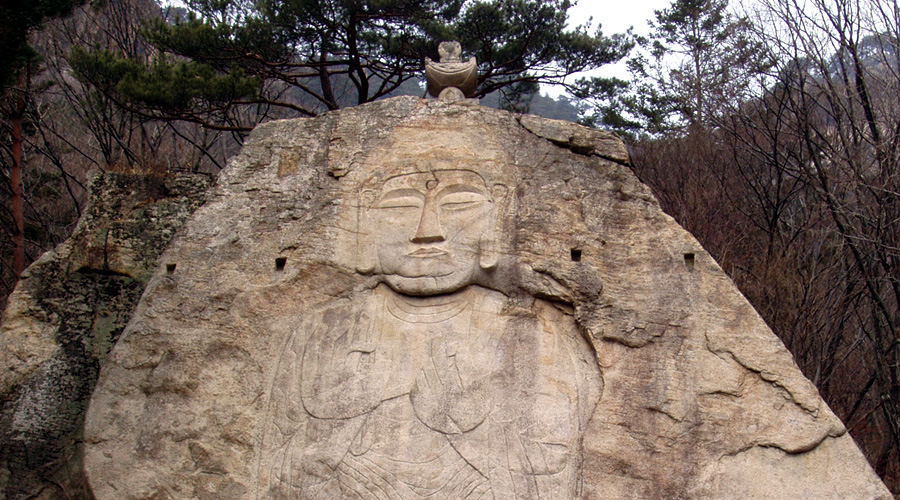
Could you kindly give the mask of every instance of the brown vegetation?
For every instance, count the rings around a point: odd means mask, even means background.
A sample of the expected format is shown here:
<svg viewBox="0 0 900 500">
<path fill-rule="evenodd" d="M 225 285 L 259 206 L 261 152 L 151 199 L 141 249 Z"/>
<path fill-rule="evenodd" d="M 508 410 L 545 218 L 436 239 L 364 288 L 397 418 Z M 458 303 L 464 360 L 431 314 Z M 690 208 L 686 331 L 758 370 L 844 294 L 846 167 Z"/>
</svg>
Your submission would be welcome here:
<svg viewBox="0 0 900 500">
<path fill-rule="evenodd" d="M 88 6 L 78 9 L 72 17 L 52 21 L 33 37 L 35 46 L 43 56 L 38 72 L 30 77 L 26 85 L 15 86 L 6 97 L 5 108 L 10 110 L 0 122 L 0 162 L 5 179 L 0 185 L 0 231 L 6 235 L 0 242 L 0 311 L 15 284 L 20 270 L 14 264 L 16 229 L 14 181 L 16 158 L 20 158 L 23 200 L 21 241 L 25 248 L 23 267 L 65 239 L 73 229 L 85 204 L 87 177 L 92 170 L 165 174 L 171 171 L 217 171 L 239 148 L 241 138 L 206 130 L 195 124 L 155 122 L 136 116 L 116 107 L 97 91 L 72 76 L 69 61 L 71 47 L 96 46 L 129 54 L 149 56 L 140 36 L 140 26 L 145 19 L 165 14 L 152 0 L 111 0 L 101 9 Z M 14 140 L 18 132 L 22 142 Z"/>
<path fill-rule="evenodd" d="M 717 259 L 791 351 L 799 365 L 850 430 L 876 470 L 894 492 L 900 491 L 900 297 L 900 73 L 898 69 L 897 11 L 880 10 L 876 2 L 814 2 L 814 8 L 798 9 L 791 1 L 765 1 L 756 32 L 783 62 L 776 73 L 760 75 L 766 90 L 754 101 L 736 103 L 718 122 L 692 128 L 686 137 L 640 141 L 634 147 L 634 162 L 639 176 L 653 187 L 665 209 L 694 234 Z"/>
</svg>

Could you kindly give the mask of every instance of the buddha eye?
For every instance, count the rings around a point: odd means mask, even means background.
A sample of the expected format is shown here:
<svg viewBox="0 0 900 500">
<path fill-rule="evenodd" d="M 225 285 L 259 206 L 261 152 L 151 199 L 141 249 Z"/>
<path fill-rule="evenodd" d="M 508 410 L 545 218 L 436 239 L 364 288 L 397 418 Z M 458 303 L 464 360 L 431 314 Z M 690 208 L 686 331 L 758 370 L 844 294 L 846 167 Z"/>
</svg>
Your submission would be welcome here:
<svg viewBox="0 0 900 500">
<path fill-rule="evenodd" d="M 418 200 L 412 199 L 395 199 L 391 200 L 387 200 L 382 202 L 377 205 L 377 208 L 384 209 L 392 209 L 415 208 L 420 208 L 422 204 Z"/>
<path fill-rule="evenodd" d="M 422 195 L 417 196 L 407 190 L 400 191 L 386 194 L 377 201 L 376 208 L 382 209 L 420 209 L 424 203 Z"/>
<path fill-rule="evenodd" d="M 460 192 L 449 193 L 440 199 L 440 207 L 445 210 L 454 211 L 460 211 L 475 208 L 480 206 L 487 200 L 484 196 L 478 193 L 463 191 Z"/>
</svg>

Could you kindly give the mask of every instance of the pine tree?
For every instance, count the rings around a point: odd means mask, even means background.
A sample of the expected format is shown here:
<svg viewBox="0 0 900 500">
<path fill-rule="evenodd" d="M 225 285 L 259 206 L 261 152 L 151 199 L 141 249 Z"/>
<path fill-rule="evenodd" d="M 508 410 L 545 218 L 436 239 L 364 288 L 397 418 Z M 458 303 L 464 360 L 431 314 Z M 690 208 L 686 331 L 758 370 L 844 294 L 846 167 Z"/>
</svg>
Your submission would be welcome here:
<svg viewBox="0 0 900 500">
<path fill-rule="evenodd" d="M 633 78 L 628 92 L 615 92 L 586 80 L 581 82 L 581 96 L 602 96 L 606 101 L 596 107 L 591 118 L 596 122 L 629 131 L 641 130 L 652 134 L 683 131 L 693 128 L 713 125 L 723 112 L 752 93 L 754 78 L 771 66 L 763 45 L 753 37 L 749 19 L 728 12 L 728 0 L 675 0 L 668 8 L 655 12 L 655 20 L 648 22 L 652 30 L 648 37 L 638 37 L 641 52 L 627 62 Z"/>
<path fill-rule="evenodd" d="M 396 93 L 407 80 L 420 78 L 425 56 L 438 60 L 437 47 L 440 41 L 454 39 L 461 41 L 464 57 L 476 56 L 480 71 L 478 97 L 505 88 L 510 96 L 541 83 L 560 83 L 566 75 L 616 61 L 625 56 L 631 45 L 623 36 L 606 37 L 598 30 L 590 34 L 587 26 L 566 31 L 568 0 L 489 0 L 470 3 L 458 0 L 190 0 L 187 18 L 173 24 L 159 19 L 145 33 L 160 54 L 146 60 L 127 60 L 118 54 L 79 52 L 74 59 L 77 76 L 93 83 L 122 106 L 150 117 L 189 120 L 228 130 L 249 130 L 257 122 L 271 117 L 312 116 L 328 110 L 372 101 Z"/>
</svg>

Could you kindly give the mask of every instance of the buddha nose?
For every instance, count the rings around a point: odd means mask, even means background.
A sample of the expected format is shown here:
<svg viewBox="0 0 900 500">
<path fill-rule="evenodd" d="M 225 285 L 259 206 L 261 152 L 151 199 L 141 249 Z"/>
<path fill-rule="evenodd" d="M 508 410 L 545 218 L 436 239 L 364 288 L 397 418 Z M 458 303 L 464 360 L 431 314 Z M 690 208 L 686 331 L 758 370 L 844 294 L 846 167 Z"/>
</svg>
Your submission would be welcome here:
<svg viewBox="0 0 900 500">
<path fill-rule="evenodd" d="M 441 227 L 438 213 L 434 203 L 429 198 L 424 205 L 422 214 L 415 235 L 409 240 L 414 243 L 431 243 L 443 241 L 445 240 Z"/>
</svg>

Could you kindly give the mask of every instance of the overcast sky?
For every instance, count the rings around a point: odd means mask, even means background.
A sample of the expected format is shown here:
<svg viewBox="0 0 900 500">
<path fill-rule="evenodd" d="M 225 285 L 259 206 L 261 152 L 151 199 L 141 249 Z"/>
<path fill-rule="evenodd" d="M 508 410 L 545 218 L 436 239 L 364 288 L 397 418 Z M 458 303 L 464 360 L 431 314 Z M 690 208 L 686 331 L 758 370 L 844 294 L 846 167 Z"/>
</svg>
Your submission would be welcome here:
<svg viewBox="0 0 900 500">
<path fill-rule="evenodd" d="M 647 33 L 646 21 L 654 17 L 654 11 L 666 8 L 671 4 L 672 0 L 581 0 L 569 10 L 569 20 L 571 25 L 583 24 L 589 17 L 593 17 L 593 25 L 602 24 L 604 34 L 609 34 L 623 32 L 632 25 L 638 33 Z"/>
<path fill-rule="evenodd" d="M 601 24 L 604 35 L 625 32 L 629 27 L 633 27 L 636 34 L 647 34 L 649 30 L 646 21 L 654 18 L 654 11 L 664 9 L 671 5 L 672 0 L 580 0 L 577 5 L 569 9 L 569 20 L 570 26 L 582 24 L 592 17 L 592 29 L 596 29 L 597 24 Z M 623 63 L 599 70 L 596 74 L 603 76 L 617 76 L 621 78 L 629 78 Z M 543 92 L 555 97 L 559 95 L 562 91 L 551 87 L 544 87 Z"/>
</svg>

